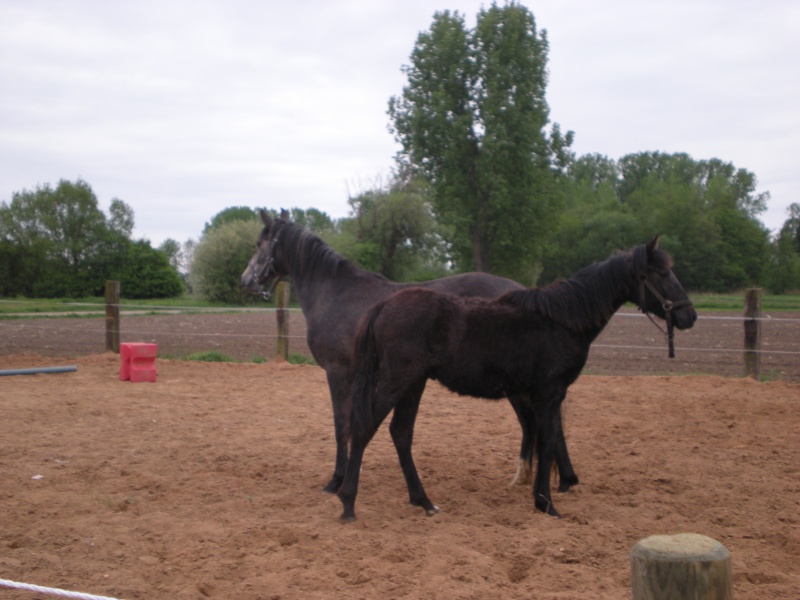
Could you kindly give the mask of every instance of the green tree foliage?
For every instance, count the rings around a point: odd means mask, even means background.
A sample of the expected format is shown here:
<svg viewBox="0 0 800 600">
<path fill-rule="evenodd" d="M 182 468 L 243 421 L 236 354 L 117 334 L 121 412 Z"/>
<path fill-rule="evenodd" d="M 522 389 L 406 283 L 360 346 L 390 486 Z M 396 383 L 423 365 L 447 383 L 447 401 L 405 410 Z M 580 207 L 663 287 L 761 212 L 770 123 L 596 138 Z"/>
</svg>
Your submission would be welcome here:
<svg viewBox="0 0 800 600">
<path fill-rule="evenodd" d="M 71 182 L 62 179 L 55 188 L 46 185 L 13 194 L 10 202 L 0 204 L 0 274 L 3 278 L 1 293 L 11 295 L 27 295 L 33 297 L 78 297 L 103 294 L 105 279 L 117 279 L 146 255 L 146 251 L 155 252 L 146 241 L 137 242 L 134 249 L 129 238 L 134 226 L 134 212 L 125 202 L 115 198 L 111 202 L 108 218 L 99 208 L 97 199 L 90 186 L 82 180 Z M 163 282 L 177 278 L 175 271 L 160 274 L 156 269 L 150 268 L 139 273 L 137 286 L 141 289 L 159 290 L 156 297 L 162 297 L 171 288 Z M 157 276 L 158 281 L 148 282 L 140 277 L 145 273 Z M 173 295 L 181 292 L 180 286 Z"/>
<path fill-rule="evenodd" d="M 594 261 L 606 258 L 614 251 L 642 241 L 637 238 L 639 229 L 637 218 L 628 206 L 620 203 L 616 191 L 620 173 L 614 160 L 597 154 L 582 156 L 572 164 L 565 185 L 565 206 L 545 253 L 540 281 L 547 282 L 573 273 Z"/>
<path fill-rule="evenodd" d="M 255 302 L 259 297 L 243 289 L 240 282 L 241 274 L 247 265 L 254 251 L 254 244 L 263 226 L 259 220 L 254 218 L 249 220 L 236 219 L 208 228 L 194 248 L 189 273 L 189 283 L 193 292 L 209 300 L 235 304 L 246 304 Z"/>
<path fill-rule="evenodd" d="M 782 230 L 774 242 L 774 252 L 765 274 L 765 283 L 770 292 L 776 294 L 782 294 L 794 290 L 800 289 L 800 255 L 795 251 L 793 242 L 790 236 L 786 234 L 785 230 Z"/>
<path fill-rule="evenodd" d="M 171 238 L 166 238 L 158 248 L 166 257 L 169 263 L 174 270 L 179 273 L 184 269 L 184 252 L 179 242 Z"/>
<path fill-rule="evenodd" d="M 203 234 L 205 235 L 209 230 L 216 229 L 225 224 L 234 221 L 258 221 L 258 217 L 254 209 L 243 206 L 232 206 L 221 211 L 212 217 L 211 221 L 206 223 L 204 227 Z"/>
<path fill-rule="evenodd" d="M 549 136 L 544 130 L 550 112 L 545 97 L 548 44 L 545 31 L 537 31 L 532 13 L 521 5 L 512 3 L 480 10 L 475 30 L 467 30 L 462 16 L 448 11 L 436 13 L 430 31 L 420 33 L 411 56 L 411 64 L 403 69 L 409 81 L 401 96 L 390 99 L 389 110 L 395 136 L 404 148 L 398 159 L 403 169 L 412 169 L 427 178 L 434 192 L 434 206 L 438 220 L 446 228 L 453 259 L 459 270 L 489 270 L 525 279 L 541 256 L 547 234 L 556 222 L 561 196 L 559 172 L 568 161 L 572 132 L 563 137 L 557 125 Z"/>
<path fill-rule="evenodd" d="M 788 209 L 789 217 L 784 223 L 774 242 L 772 257 L 765 274 L 765 284 L 772 293 L 781 294 L 788 291 L 800 289 L 800 204 L 794 203 Z"/>
<path fill-rule="evenodd" d="M 184 291 L 184 285 L 175 268 L 172 267 L 166 254 L 159 250 L 153 249 L 147 241 L 142 240 L 128 243 L 125 261 L 115 278 L 120 281 L 121 294 L 126 298 L 166 298 L 178 296 Z"/>
<path fill-rule="evenodd" d="M 336 231 L 336 224 L 332 218 L 324 212 L 314 208 L 310 208 L 306 210 L 298 208 L 293 208 L 289 211 L 291 221 L 306 229 L 319 235 Z"/>
<path fill-rule="evenodd" d="M 0 239 L 0 296 L 14 296 L 20 294 L 26 287 L 24 266 L 25 262 L 25 258 L 21 250 L 17 245 L 6 239 Z"/>
<path fill-rule="evenodd" d="M 768 233 L 756 216 L 766 208 L 767 193 L 756 194 L 756 180 L 754 174 L 717 159 L 697 161 L 685 154 L 651 153 L 628 154 L 617 162 L 598 155 L 588 155 L 577 159 L 570 165 L 566 193 L 566 208 L 560 219 L 552 246 L 548 248 L 542 282 L 566 275 L 591 262 L 606 257 L 612 250 L 637 244 L 657 233 L 662 234 L 662 246 L 672 254 L 676 264 L 676 273 L 687 288 L 696 290 L 725 291 L 759 283 L 770 251 Z"/>
<path fill-rule="evenodd" d="M 800 203 L 793 203 L 788 207 L 787 211 L 789 215 L 782 228 L 781 233 L 789 238 L 792 242 L 793 247 L 796 253 L 800 254 Z"/>
<path fill-rule="evenodd" d="M 131 237 L 134 226 L 134 214 L 131 207 L 121 200 L 114 198 L 111 202 L 109 210 L 110 216 L 108 220 L 109 229 L 127 238 Z"/>
<path fill-rule="evenodd" d="M 96 198 L 89 185 L 80 180 L 75 183 L 62 180 L 54 190 L 48 185 L 38 187 L 35 191 L 25 191 L 13 194 L 10 204 L 0 207 L 4 237 L 18 246 L 23 253 L 25 261 L 24 269 L 30 278 L 27 289 L 37 295 L 51 296 L 55 295 L 80 296 L 93 293 L 99 282 L 93 281 L 87 268 L 107 236 L 108 229 L 105 217 L 98 207 Z"/>
<path fill-rule="evenodd" d="M 379 273 L 395 281 L 423 280 L 441 276 L 445 271 L 446 254 L 444 244 L 431 209 L 429 188 L 422 179 L 402 182 L 399 178 L 386 188 L 375 188 L 348 199 L 354 217 L 340 224 L 340 230 L 345 233 L 337 240 L 329 240 L 345 256 L 352 259 L 363 268 Z M 342 245 L 343 239 L 349 239 L 351 243 Z"/>
</svg>

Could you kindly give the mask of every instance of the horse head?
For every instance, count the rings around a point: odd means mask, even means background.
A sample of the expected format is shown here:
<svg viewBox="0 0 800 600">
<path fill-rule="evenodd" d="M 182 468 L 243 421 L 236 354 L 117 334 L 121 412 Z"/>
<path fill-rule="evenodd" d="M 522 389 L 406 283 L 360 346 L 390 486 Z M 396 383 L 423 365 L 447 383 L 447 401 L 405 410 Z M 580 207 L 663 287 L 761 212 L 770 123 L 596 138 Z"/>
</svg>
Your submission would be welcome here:
<svg viewBox="0 0 800 600">
<path fill-rule="evenodd" d="M 264 226 L 256 243 L 256 249 L 241 277 L 241 284 L 247 289 L 255 293 L 261 293 L 267 300 L 282 276 L 287 273 L 279 267 L 280 261 L 276 261 L 276 253 L 280 236 L 279 231 L 283 223 L 289 222 L 288 211 L 282 210 L 280 218 L 273 220 L 265 210 L 258 210 Z"/>
<path fill-rule="evenodd" d="M 697 318 L 697 314 L 685 290 L 671 269 L 672 261 L 668 254 L 658 247 L 658 235 L 648 243 L 635 248 L 632 253 L 632 269 L 636 282 L 631 291 L 631 300 L 646 314 L 652 313 L 665 320 L 670 327 L 674 326 L 680 330 L 688 329 L 692 327 Z"/>
</svg>

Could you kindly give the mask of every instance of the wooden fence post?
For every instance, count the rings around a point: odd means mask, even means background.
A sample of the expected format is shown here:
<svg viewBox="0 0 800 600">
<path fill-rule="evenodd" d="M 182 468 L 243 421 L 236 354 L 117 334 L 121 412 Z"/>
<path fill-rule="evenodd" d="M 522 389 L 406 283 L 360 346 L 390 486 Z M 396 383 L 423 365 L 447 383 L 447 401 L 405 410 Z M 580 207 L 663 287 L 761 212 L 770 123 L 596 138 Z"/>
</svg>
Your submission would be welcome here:
<svg viewBox="0 0 800 600">
<path fill-rule="evenodd" d="M 728 550 L 716 540 L 697 534 L 678 534 L 674 535 L 655 535 L 639 541 L 631 551 L 631 579 L 633 600 L 671 600 L 678 599 L 707 600 L 733 600 L 731 559 Z"/>
<path fill-rule="evenodd" d="M 744 349 L 744 372 L 745 376 L 751 377 L 756 380 L 760 380 L 761 321 L 760 320 L 762 313 L 761 305 L 762 291 L 760 288 L 745 289 Z"/>
<path fill-rule="evenodd" d="M 288 360 L 289 346 L 289 334 L 288 309 L 290 294 L 290 284 L 287 282 L 280 282 L 277 286 L 275 295 L 277 327 L 276 360 Z"/>
<path fill-rule="evenodd" d="M 106 338 L 105 349 L 119 354 L 120 350 L 120 281 L 105 281 L 105 302 L 106 306 L 105 311 L 105 326 Z"/>
</svg>

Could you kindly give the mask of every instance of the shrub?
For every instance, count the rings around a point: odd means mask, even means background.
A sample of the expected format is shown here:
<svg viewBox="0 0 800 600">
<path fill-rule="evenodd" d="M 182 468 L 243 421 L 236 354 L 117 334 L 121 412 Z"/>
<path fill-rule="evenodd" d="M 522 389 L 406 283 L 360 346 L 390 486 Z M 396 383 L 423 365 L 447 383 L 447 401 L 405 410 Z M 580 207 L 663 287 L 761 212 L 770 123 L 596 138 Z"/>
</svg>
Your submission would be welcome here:
<svg viewBox="0 0 800 600">
<path fill-rule="evenodd" d="M 252 221 L 244 221 L 238 220 L 223 224 L 206 232 L 198 243 L 194 251 L 189 272 L 190 284 L 194 292 L 211 301 L 232 304 L 250 304 L 261 298 L 243 289 L 240 282 L 241 276 L 254 251 L 254 244 L 263 225 L 254 217 Z"/>
</svg>

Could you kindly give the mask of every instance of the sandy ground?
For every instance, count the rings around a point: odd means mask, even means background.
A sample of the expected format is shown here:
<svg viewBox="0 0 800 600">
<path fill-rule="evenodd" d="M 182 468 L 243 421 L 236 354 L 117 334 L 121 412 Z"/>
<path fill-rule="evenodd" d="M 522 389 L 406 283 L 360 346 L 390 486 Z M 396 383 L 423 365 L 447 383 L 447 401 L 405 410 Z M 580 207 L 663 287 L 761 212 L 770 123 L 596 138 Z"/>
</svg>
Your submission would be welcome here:
<svg viewBox="0 0 800 600">
<path fill-rule="evenodd" d="M 506 488 L 515 468 L 520 435 L 509 404 L 456 397 L 431 383 L 423 399 L 415 440 L 415 457 L 427 491 L 443 512 L 431 518 L 408 504 L 404 482 L 385 426 L 366 452 L 355 524 L 341 524 L 339 499 L 319 493 L 330 474 L 334 451 L 329 399 L 321 368 L 284 364 L 209 364 L 159 359 L 156 383 L 119 382 L 117 355 L 98 354 L 73 358 L 8 353 L 0 356 L 0 369 L 74 363 L 77 372 L 0 378 L 0 578 L 127 599 L 460 598 L 618 599 L 630 597 L 629 552 L 636 541 L 651 534 L 694 532 L 718 539 L 732 554 L 736 600 L 800 599 L 800 384 L 707 376 L 581 376 L 567 399 L 567 437 L 581 484 L 566 494 L 553 494 L 562 521 L 534 512 L 529 488 Z M 55 597 L 0 588 L 2 600 L 29 600 Z"/>
</svg>

